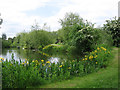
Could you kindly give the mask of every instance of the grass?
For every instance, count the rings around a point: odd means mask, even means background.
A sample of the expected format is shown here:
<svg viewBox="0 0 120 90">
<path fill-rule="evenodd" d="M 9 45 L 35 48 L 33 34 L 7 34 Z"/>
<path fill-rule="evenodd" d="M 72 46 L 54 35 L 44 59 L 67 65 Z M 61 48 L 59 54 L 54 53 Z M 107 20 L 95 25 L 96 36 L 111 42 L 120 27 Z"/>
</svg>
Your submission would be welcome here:
<svg viewBox="0 0 120 90">
<path fill-rule="evenodd" d="M 75 77 L 71 79 L 62 81 L 60 82 L 53 83 L 39 86 L 33 88 L 118 88 L 118 48 L 113 48 L 113 51 L 112 52 L 114 56 L 114 58 L 110 58 L 113 60 L 109 62 L 109 65 L 105 68 L 103 68 L 98 71 L 87 75 L 82 77 Z"/>
</svg>

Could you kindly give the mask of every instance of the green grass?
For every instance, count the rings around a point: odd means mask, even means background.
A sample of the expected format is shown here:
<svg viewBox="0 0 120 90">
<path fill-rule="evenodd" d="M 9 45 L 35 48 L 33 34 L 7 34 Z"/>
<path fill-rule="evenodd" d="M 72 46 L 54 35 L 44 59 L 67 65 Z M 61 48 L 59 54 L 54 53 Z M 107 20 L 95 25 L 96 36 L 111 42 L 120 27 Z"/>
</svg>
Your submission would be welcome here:
<svg viewBox="0 0 120 90">
<path fill-rule="evenodd" d="M 95 72 L 82 77 L 75 77 L 71 79 L 62 81 L 60 82 L 53 83 L 39 86 L 33 88 L 118 88 L 118 48 L 113 48 L 113 51 L 112 52 L 114 56 L 115 57 L 110 59 L 112 59 L 109 63 L 109 65 L 105 68 L 100 69 L 98 72 Z"/>
</svg>

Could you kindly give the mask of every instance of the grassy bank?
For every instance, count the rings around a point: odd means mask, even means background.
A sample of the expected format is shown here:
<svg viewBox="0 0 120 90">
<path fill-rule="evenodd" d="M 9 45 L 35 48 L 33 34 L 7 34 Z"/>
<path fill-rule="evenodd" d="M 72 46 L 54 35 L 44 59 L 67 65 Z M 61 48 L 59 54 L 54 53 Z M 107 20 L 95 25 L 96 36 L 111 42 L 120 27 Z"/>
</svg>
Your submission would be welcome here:
<svg viewBox="0 0 120 90">
<path fill-rule="evenodd" d="M 105 68 L 100 69 L 98 72 L 95 72 L 82 77 L 75 77 L 71 79 L 62 81 L 60 82 L 53 83 L 45 85 L 39 86 L 37 88 L 118 88 L 118 48 L 113 48 L 112 52 L 114 56 L 114 57 L 110 59 L 112 59 L 109 63 L 107 67 Z M 33 87 L 35 88 L 37 87 Z"/>
</svg>

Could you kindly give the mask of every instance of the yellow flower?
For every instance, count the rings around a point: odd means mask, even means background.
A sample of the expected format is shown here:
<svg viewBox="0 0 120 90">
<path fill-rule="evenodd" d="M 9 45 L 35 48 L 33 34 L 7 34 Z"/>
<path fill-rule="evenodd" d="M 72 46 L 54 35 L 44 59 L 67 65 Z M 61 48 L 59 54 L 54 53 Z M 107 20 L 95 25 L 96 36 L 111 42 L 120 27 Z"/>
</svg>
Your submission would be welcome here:
<svg viewBox="0 0 120 90">
<path fill-rule="evenodd" d="M 95 55 L 94 58 L 97 58 L 97 55 Z"/>
<path fill-rule="evenodd" d="M 62 67 L 62 65 L 58 66 L 61 67 Z"/>
<path fill-rule="evenodd" d="M 39 61 L 35 60 L 36 63 L 39 63 L 37 62 Z"/>
<path fill-rule="evenodd" d="M 71 69 L 71 67 L 67 68 L 70 69 Z"/>
<path fill-rule="evenodd" d="M 26 60 L 25 63 L 27 63 Z"/>
<path fill-rule="evenodd" d="M 44 66 L 46 64 L 41 64 Z"/>
<path fill-rule="evenodd" d="M 22 64 L 24 64 L 23 62 Z"/>
<path fill-rule="evenodd" d="M 103 47 L 100 47 L 105 51 L 107 50 Z"/>
<path fill-rule="evenodd" d="M 29 64 L 28 61 L 27 64 Z"/>
<path fill-rule="evenodd" d="M 44 62 L 44 60 L 41 60 L 41 62 Z"/>
<path fill-rule="evenodd" d="M 84 58 L 83 61 L 85 60 Z"/>
<path fill-rule="evenodd" d="M 87 58 L 84 59 L 87 60 Z"/>
<path fill-rule="evenodd" d="M 85 57 L 88 57 L 86 54 Z"/>
<path fill-rule="evenodd" d="M 0 59 L 4 60 L 5 59 L 1 57 Z"/>
<path fill-rule="evenodd" d="M 48 63 L 50 63 L 50 61 L 45 62 Z"/>
<path fill-rule="evenodd" d="M 97 61 L 96 64 L 98 63 Z"/>
<path fill-rule="evenodd" d="M 34 60 L 31 62 L 36 62 Z"/>
<path fill-rule="evenodd" d="M 90 56 L 89 59 L 92 59 L 93 57 L 94 56 Z"/>
<path fill-rule="evenodd" d="M 1 59 L 0 62 L 2 62 Z"/>
<path fill-rule="evenodd" d="M 100 50 L 99 46 L 97 49 L 98 50 Z"/>
<path fill-rule="evenodd" d="M 28 60 L 26 59 L 25 59 L 26 61 Z"/>
<path fill-rule="evenodd" d="M 51 67 L 50 65 L 49 67 Z"/>
<path fill-rule="evenodd" d="M 97 53 L 97 50 L 95 50 L 95 53 Z"/>
</svg>

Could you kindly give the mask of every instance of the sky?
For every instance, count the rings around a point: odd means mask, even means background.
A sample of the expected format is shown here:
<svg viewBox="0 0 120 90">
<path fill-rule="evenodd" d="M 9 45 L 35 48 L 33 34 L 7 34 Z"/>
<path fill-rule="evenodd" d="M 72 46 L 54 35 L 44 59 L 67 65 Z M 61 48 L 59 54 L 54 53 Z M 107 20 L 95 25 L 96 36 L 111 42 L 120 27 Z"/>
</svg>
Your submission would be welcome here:
<svg viewBox="0 0 120 90">
<path fill-rule="evenodd" d="M 21 32 L 28 32 L 31 30 L 31 26 L 35 24 L 36 22 L 42 28 L 45 22 L 49 28 L 50 27 L 49 31 L 56 31 L 61 28 L 61 26 L 59 22 L 58 23 L 59 20 L 64 18 L 65 14 L 71 12 L 76 13 L 85 20 L 87 20 L 93 23 L 96 23 L 95 26 L 96 27 L 102 26 L 105 22 L 105 20 L 113 19 L 113 17 L 117 16 L 118 18 L 118 4 L 119 0 L 0 0 L 0 11 L 1 15 L 0 18 L 2 18 L 4 20 L 2 25 L 0 27 L 0 36 L 3 32 L 4 33 L 7 35 L 7 38 L 10 37 L 12 38 Z"/>
</svg>

